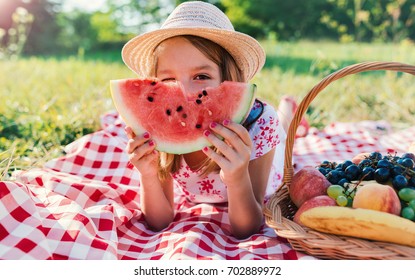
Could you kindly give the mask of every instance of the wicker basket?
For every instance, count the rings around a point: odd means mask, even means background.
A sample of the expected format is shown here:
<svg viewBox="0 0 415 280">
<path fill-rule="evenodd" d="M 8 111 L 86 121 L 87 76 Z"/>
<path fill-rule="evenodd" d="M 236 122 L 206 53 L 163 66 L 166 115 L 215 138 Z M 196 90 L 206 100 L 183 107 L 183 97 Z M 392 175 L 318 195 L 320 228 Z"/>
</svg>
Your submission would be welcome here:
<svg viewBox="0 0 415 280">
<path fill-rule="evenodd" d="M 282 183 L 278 190 L 272 196 L 265 206 L 264 211 L 266 222 L 270 227 L 274 229 L 278 236 L 286 238 L 294 249 L 322 259 L 415 259 L 415 248 L 389 243 L 324 233 L 316 231 L 306 227 L 301 226 L 292 221 L 294 215 L 297 209 L 290 199 L 289 194 L 290 185 L 294 171 L 292 164 L 292 153 L 296 130 L 303 116 L 313 99 L 325 88 L 332 82 L 349 75 L 362 72 L 376 70 L 389 70 L 409 73 L 415 76 L 415 66 L 393 62 L 367 62 L 349 66 L 339 70 L 329 75 L 322 80 L 315 86 L 311 90 L 300 103 L 292 121 L 291 121 L 287 137 L 285 152 L 284 174 Z"/>
</svg>

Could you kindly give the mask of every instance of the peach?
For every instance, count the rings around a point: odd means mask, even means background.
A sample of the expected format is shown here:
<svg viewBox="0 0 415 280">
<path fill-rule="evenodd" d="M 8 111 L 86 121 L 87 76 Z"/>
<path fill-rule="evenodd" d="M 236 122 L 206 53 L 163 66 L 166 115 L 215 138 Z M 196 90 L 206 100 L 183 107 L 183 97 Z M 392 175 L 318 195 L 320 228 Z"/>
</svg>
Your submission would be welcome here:
<svg viewBox="0 0 415 280">
<path fill-rule="evenodd" d="M 357 165 L 358 164 L 364 159 L 369 157 L 370 153 L 360 153 L 353 157 L 351 161 L 355 164 Z"/>
<path fill-rule="evenodd" d="M 358 188 L 354 197 L 352 208 L 359 208 L 370 209 L 389 213 L 399 215 L 401 210 L 401 204 L 398 196 L 395 190 L 390 186 L 377 183 L 373 183 L 371 184 L 367 184 L 363 186 Z"/>
<path fill-rule="evenodd" d="M 327 194 L 327 189 L 331 184 L 323 174 L 318 171 L 315 167 L 309 166 L 305 166 L 297 172 L 293 176 L 289 190 L 289 194 L 292 201 L 298 208 L 306 201 L 314 197 Z"/>
<path fill-rule="evenodd" d="M 300 215 L 305 211 L 312 208 L 320 206 L 336 206 L 337 204 L 335 200 L 327 195 L 321 195 L 312 198 L 304 202 L 298 210 L 294 216 L 293 221 L 300 225 L 304 225 L 300 222 Z"/>
</svg>

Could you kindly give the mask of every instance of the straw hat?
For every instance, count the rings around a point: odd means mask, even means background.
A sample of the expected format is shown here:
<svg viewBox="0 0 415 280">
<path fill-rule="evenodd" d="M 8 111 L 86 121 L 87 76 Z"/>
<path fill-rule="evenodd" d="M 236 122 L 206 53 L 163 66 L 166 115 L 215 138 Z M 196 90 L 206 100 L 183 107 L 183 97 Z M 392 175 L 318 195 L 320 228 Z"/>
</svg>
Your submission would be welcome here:
<svg viewBox="0 0 415 280">
<path fill-rule="evenodd" d="M 122 57 L 125 64 L 132 70 L 142 77 L 148 76 L 153 65 L 154 55 L 153 53 L 155 49 L 163 40 L 180 35 L 192 35 L 202 37 L 211 40 L 224 48 L 232 55 L 246 80 L 248 81 L 263 67 L 265 60 L 265 52 L 257 40 L 245 34 L 235 31 L 233 25 L 225 14 L 215 6 L 208 3 L 197 1 L 185 2 L 176 7 L 163 24 L 160 29 L 142 34 L 133 38 L 125 44 L 122 50 Z"/>
</svg>

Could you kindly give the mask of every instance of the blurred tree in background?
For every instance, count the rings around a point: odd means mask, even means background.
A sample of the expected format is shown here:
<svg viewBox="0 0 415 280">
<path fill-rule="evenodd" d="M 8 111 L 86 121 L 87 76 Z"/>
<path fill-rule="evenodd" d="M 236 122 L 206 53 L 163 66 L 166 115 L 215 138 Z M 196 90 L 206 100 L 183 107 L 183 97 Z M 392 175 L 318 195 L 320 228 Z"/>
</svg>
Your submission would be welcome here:
<svg viewBox="0 0 415 280">
<path fill-rule="evenodd" d="M 389 41 L 398 42 L 407 39 L 415 40 L 415 25 L 415 0 L 355 0 L 351 1 L 343 0 L 329 0 L 326 2 L 330 5 L 330 9 L 322 11 L 321 22 L 334 32 L 336 37 L 344 41 Z"/>
<path fill-rule="evenodd" d="M 328 8 L 327 0 L 317 0 L 309 1 L 293 0 L 289 1 L 279 0 L 258 0 L 254 1 L 248 0 L 221 0 L 229 17 L 234 24 L 236 29 L 256 37 L 276 36 L 279 40 L 289 40 L 298 39 L 306 37 L 314 37 L 312 38 L 327 36 L 327 28 L 319 22 L 321 11 Z"/>
<path fill-rule="evenodd" d="M 320 39 L 332 39 L 344 41 L 400 41 L 406 39 L 415 40 L 415 0 L 310 0 L 306 1 L 298 0 L 224 0 L 220 1 L 224 6 L 227 13 L 237 29 L 257 37 L 263 37 L 272 34 L 281 40 L 294 40 L 303 38 Z"/>
<path fill-rule="evenodd" d="M 366 41 L 399 42 L 403 40 L 415 41 L 415 0 L 284 0 L 209 0 L 209 2 L 219 7 L 229 16 L 236 30 L 247 33 L 258 38 L 274 38 L 278 40 L 327 39 L 344 42 L 355 41 Z M 27 33 L 22 37 L 26 43 L 22 52 L 27 55 L 36 55 L 72 54 L 113 49 L 119 49 L 132 36 L 157 28 L 174 8 L 178 4 L 186 1 L 178 0 L 106 0 L 104 6 L 100 9 L 92 11 L 78 9 L 68 10 L 63 9 L 66 0 L 0 0 L 0 49 L 5 49 L 13 39 L 13 33 L 9 34 L 9 29 L 13 29 L 13 15 L 18 7 L 24 8 L 34 18 L 30 25 L 26 23 Z"/>
<path fill-rule="evenodd" d="M 73 52 L 76 51 L 81 55 L 86 51 L 84 50 L 89 50 L 98 43 L 98 31 L 93 25 L 91 20 L 93 16 L 92 14 L 80 11 L 76 11 L 71 13 L 65 14 L 60 14 L 57 22 L 61 29 L 61 31 L 57 39 L 56 43 L 65 50 Z M 69 41 L 68 38 L 72 38 Z"/>
<path fill-rule="evenodd" d="M 107 0 L 110 14 L 119 27 L 119 31 L 125 34 L 139 34 L 151 29 L 158 28 L 174 8 L 173 0 Z"/>
<path fill-rule="evenodd" d="M 13 12 L 11 17 L 12 21 L 10 27 L 6 29 L 0 29 L 0 59 L 8 59 L 18 57 L 22 52 L 32 25 L 33 19 L 33 15 L 29 13 L 26 9 L 21 7 L 17 7 L 15 11 Z"/>
<path fill-rule="evenodd" d="M 79 9 L 67 11 L 62 9 L 65 0 L 1 0 L 0 5 L 0 31 L 0 46 L 5 46 L 9 44 L 8 30 L 13 26 L 12 16 L 18 7 L 26 9 L 34 18 L 24 49 L 26 55 L 40 54 L 47 55 L 70 53 L 76 53 L 93 50 L 102 49 L 120 48 L 124 42 L 133 36 L 157 26 L 164 20 L 174 7 L 172 1 L 168 0 L 107 0 L 104 9 L 95 11 L 86 11 Z"/>
<path fill-rule="evenodd" d="M 13 15 L 16 11 L 18 7 L 24 8 L 29 14 L 33 15 L 34 19 L 30 29 L 24 49 L 24 53 L 29 54 L 37 54 L 41 53 L 46 54 L 55 50 L 56 46 L 55 39 L 60 32 L 60 29 L 57 23 L 55 10 L 59 7 L 60 3 L 49 0 L 4 0 L 0 2 L 0 28 L 6 31 L 6 35 L 3 39 L 3 44 L 7 44 L 11 38 L 8 36 L 7 31 L 14 26 Z"/>
</svg>

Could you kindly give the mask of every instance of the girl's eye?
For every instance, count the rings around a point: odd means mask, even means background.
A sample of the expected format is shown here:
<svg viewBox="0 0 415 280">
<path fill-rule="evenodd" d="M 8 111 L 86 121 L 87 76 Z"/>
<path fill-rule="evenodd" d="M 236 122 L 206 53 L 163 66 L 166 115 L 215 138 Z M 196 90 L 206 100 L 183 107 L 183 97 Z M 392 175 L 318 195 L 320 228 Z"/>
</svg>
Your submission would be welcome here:
<svg viewBox="0 0 415 280">
<path fill-rule="evenodd" d="M 195 78 L 195 80 L 207 80 L 211 78 L 209 76 L 204 74 L 199 74 L 201 75 L 197 75 Z"/>
</svg>

